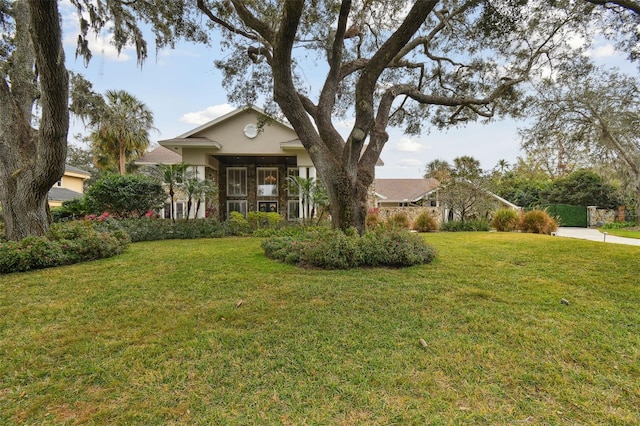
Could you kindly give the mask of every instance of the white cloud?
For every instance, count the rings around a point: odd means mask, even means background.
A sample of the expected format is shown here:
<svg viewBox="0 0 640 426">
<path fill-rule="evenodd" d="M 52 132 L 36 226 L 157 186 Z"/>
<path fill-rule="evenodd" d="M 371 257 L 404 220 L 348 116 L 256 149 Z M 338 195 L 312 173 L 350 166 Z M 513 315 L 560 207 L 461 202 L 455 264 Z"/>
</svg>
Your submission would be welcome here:
<svg viewBox="0 0 640 426">
<path fill-rule="evenodd" d="M 398 161 L 398 165 L 401 167 L 406 168 L 410 168 L 419 167 L 423 166 L 423 162 L 417 159 L 411 158 L 406 158 Z"/>
<path fill-rule="evenodd" d="M 614 46 L 610 44 L 605 44 L 607 45 L 600 46 L 594 49 L 593 49 L 589 52 L 591 57 L 596 58 L 606 58 L 614 56 L 617 54 L 616 50 Z"/>
<path fill-rule="evenodd" d="M 185 123 L 197 125 L 201 125 L 230 112 L 236 109 L 229 104 L 225 103 L 208 107 L 206 109 L 194 112 L 187 113 L 183 115 L 180 119 L 180 121 Z"/>
<path fill-rule="evenodd" d="M 424 151 L 427 147 L 415 140 L 410 138 L 401 138 L 398 142 L 394 150 L 401 152 L 411 152 L 416 153 Z"/>
<path fill-rule="evenodd" d="M 583 48 L 586 44 L 587 42 L 585 38 L 580 35 L 576 33 L 570 33 L 566 38 L 567 43 L 570 47 L 574 49 L 578 49 Z"/>
</svg>

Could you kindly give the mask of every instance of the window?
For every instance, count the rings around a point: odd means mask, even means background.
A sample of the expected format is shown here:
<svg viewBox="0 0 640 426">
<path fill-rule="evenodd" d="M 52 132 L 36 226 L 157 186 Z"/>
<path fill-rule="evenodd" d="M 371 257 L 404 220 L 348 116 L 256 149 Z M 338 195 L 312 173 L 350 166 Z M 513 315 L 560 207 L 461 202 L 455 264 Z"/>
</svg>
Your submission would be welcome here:
<svg viewBox="0 0 640 426">
<path fill-rule="evenodd" d="M 227 217 L 229 217 L 231 212 L 237 211 L 246 217 L 247 213 L 247 201 L 245 200 L 236 200 L 232 201 L 227 201 Z"/>
<path fill-rule="evenodd" d="M 258 196 L 278 196 L 278 172 L 277 168 L 257 168 L 257 182 Z"/>
<path fill-rule="evenodd" d="M 299 195 L 299 189 L 298 185 L 295 184 L 289 179 L 287 179 L 287 186 L 288 196 L 291 197 L 298 197 Z M 290 178 L 288 177 L 294 178 L 299 176 L 299 169 L 297 168 L 288 168 L 287 171 L 287 177 Z"/>
<path fill-rule="evenodd" d="M 258 209 L 260 212 L 271 213 L 277 213 L 278 211 L 278 203 L 275 201 L 261 201 L 259 202 L 258 203 Z"/>
<path fill-rule="evenodd" d="M 185 202 L 176 202 L 174 205 L 173 215 L 175 219 L 180 219 L 184 218 L 185 212 Z M 164 212 L 163 217 L 166 219 L 171 219 L 171 203 L 165 203 L 164 208 Z"/>
<path fill-rule="evenodd" d="M 288 208 L 287 219 L 290 220 L 297 220 L 300 218 L 299 201 L 295 200 L 289 200 L 288 203 Z"/>
<path fill-rule="evenodd" d="M 247 169 L 245 168 L 231 167 L 227 169 L 227 196 L 247 196 Z"/>
<path fill-rule="evenodd" d="M 62 178 L 56 182 L 56 187 L 62 187 Z"/>
</svg>

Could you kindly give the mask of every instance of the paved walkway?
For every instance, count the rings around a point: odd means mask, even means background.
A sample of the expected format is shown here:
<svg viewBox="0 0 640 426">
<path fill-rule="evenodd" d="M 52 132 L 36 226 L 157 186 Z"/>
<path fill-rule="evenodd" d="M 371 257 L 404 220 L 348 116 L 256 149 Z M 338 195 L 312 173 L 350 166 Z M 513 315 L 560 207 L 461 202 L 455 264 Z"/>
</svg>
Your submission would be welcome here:
<svg viewBox="0 0 640 426">
<path fill-rule="evenodd" d="M 583 228 L 560 227 L 555 235 L 562 237 L 568 237 L 602 242 L 640 246 L 640 239 L 628 238 L 620 237 L 611 235 L 607 235 L 595 229 Z"/>
</svg>

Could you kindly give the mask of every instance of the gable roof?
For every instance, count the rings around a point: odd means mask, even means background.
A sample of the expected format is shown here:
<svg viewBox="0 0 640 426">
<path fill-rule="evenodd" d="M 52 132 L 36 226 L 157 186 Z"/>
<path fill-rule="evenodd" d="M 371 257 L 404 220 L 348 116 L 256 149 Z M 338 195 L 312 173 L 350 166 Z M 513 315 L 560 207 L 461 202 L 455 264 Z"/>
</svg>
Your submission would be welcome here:
<svg viewBox="0 0 640 426">
<path fill-rule="evenodd" d="M 146 153 L 135 161 L 136 164 L 145 165 L 168 164 L 174 164 L 182 162 L 182 157 L 180 154 L 173 151 L 172 150 L 162 146 L 159 146 L 151 151 Z"/>
<path fill-rule="evenodd" d="M 210 127 L 212 127 L 231 118 L 249 111 L 253 111 L 258 114 L 266 117 L 294 131 L 293 127 L 289 124 L 281 120 L 276 119 L 267 114 L 264 110 L 253 105 L 243 108 L 239 108 L 205 123 L 198 127 L 176 137 L 170 140 L 192 138 L 190 137 Z"/>
<path fill-rule="evenodd" d="M 67 201 L 83 197 L 83 194 L 64 188 L 54 187 L 49 190 L 48 195 L 48 200 L 53 201 Z"/>
<path fill-rule="evenodd" d="M 388 202 L 414 202 L 421 199 L 438 188 L 440 184 L 436 179 L 430 178 L 428 179 L 420 178 L 414 179 L 375 179 L 375 191 L 376 197 Z"/>
<path fill-rule="evenodd" d="M 91 176 L 89 172 L 83 170 L 73 166 L 66 164 L 65 165 L 65 174 L 67 174 L 85 179 L 87 179 Z"/>
</svg>

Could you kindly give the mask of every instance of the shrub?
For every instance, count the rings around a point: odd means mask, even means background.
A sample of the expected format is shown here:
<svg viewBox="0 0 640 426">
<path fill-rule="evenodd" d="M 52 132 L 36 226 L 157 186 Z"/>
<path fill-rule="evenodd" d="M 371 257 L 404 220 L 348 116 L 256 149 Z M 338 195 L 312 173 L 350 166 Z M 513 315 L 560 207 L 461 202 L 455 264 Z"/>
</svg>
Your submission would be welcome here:
<svg viewBox="0 0 640 426">
<path fill-rule="evenodd" d="M 423 210 L 415 219 L 413 225 L 413 229 L 419 232 L 429 232 L 434 231 L 438 229 L 438 225 L 436 220 L 427 210 Z"/>
<path fill-rule="evenodd" d="M 550 234 L 558 229 L 558 222 L 546 212 L 538 209 L 534 209 L 523 214 L 520 220 L 519 228 L 522 232 L 544 234 L 550 235 Z"/>
<path fill-rule="evenodd" d="M 94 226 L 101 230 L 107 231 L 111 231 L 119 229 L 127 233 L 130 237 L 132 242 L 164 240 L 171 239 L 217 238 L 224 236 L 226 232 L 225 227 L 214 218 L 201 219 L 179 220 L 174 221 L 162 219 L 144 218 L 131 218 L 118 220 L 110 219 L 101 222 L 99 221 L 94 222 Z"/>
<path fill-rule="evenodd" d="M 275 236 L 264 240 L 262 246 L 266 256 L 275 260 L 306 267 L 316 267 L 328 269 L 342 269 L 371 266 L 386 266 L 397 267 L 428 263 L 434 259 L 436 254 L 434 249 L 426 243 L 419 235 L 410 233 L 403 230 L 378 228 L 374 231 L 367 231 L 362 238 L 353 230 L 348 233 L 322 228 L 304 232 L 299 231 L 296 235 L 287 235 Z"/>
<path fill-rule="evenodd" d="M 149 177 L 141 175 L 107 175 L 96 182 L 85 194 L 85 199 L 87 211 L 98 214 L 107 211 L 119 217 L 142 216 L 150 210 L 154 210 L 162 206 L 166 199 L 166 194 L 161 184 Z"/>
<path fill-rule="evenodd" d="M 519 224 L 520 216 L 518 212 L 512 209 L 503 208 L 498 210 L 493 214 L 493 218 L 491 224 L 493 228 L 500 232 L 511 232 L 517 230 Z"/>
<path fill-rule="evenodd" d="M 410 222 L 406 213 L 404 212 L 398 212 L 388 217 L 386 224 L 389 229 L 406 229 L 410 228 Z"/>
<path fill-rule="evenodd" d="M 256 211 L 247 213 L 247 221 L 249 226 L 251 230 L 254 230 L 267 228 L 276 228 L 282 223 L 283 219 L 281 215 L 275 212 L 259 212 Z"/>
<path fill-rule="evenodd" d="M 471 219 L 473 220 L 461 221 L 455 221 L 443 222 L 440 226 L 440 231 L 449 232 L 482 232 L 489 231 L 491 227 L 489 221 L 485 219 Z"/>
<path fill-rule="evenodd" d="M 47 237 L 30 236 L 18 242 L 13 241 L 0 243 L 0 273 L 19 272 L 75 263 L 83 261 L 109 257 L 122 253 L 130 241 L 128 235 L 119 229 L 112 232 L 101 232 L 95 229 L 89 221 L 52 224 Z"/>
<path fill-rule="evenodd" d="M 249 223 L 242 213 L 233 210 L 230 214 L 225 224 L 228 235 L 234 235 L 236 236 L 241 235 L 245 235 L 249 232 L 250 228 Z"/>
<path fill-rule="evenodd" d="M 78 219 L 88 214 L 86 203 L 84 198 L 76 198 L 76 199 L 65 201 L 63 202 L 61 207 L 57 207 L 51 208 L 51 212 L 53 221 L 56 222 L 73 219 Z"/>
<path fill-rule="evenodd" d="M 605 223 L 602 227 L 602 229 L 619 229 L 632 228 L 636 226 L 635 222 L 613 222 L 609 223 Z"/>
</svg>

